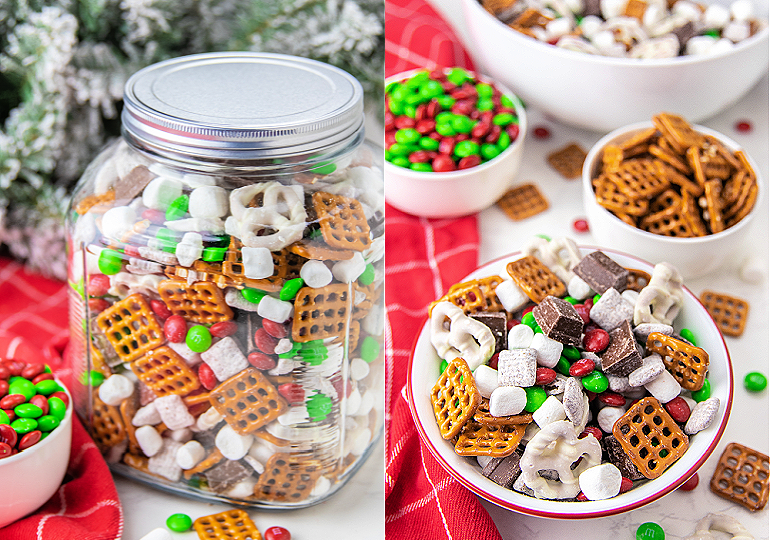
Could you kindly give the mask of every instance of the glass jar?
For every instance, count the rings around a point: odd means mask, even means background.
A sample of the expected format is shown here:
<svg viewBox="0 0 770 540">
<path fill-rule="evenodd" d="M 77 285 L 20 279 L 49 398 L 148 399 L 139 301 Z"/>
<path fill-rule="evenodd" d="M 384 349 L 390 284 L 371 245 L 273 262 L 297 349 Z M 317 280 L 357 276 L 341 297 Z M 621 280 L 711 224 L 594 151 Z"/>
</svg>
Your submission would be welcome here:
<svg viewBox="0 0 770 540">
<path fill-rule="evenodd" d="M 222 53 L 195 55 L 158 63 L 135 73 L 125 85 L 121 139 L 108 146 L 86 170 L 73 195 L 68 224 L 71 348 L 75 407 L 114 471 L 165 490 L 189 496 L 267 508 L 302 508 L 324 500 L 342 486 L 371 451 L 383 428 L 383 221 L 382 150 L 364 141 L 363 93 L 360 84 L 346 72 L 320 62 L 276 54 Z"/>
</svg>

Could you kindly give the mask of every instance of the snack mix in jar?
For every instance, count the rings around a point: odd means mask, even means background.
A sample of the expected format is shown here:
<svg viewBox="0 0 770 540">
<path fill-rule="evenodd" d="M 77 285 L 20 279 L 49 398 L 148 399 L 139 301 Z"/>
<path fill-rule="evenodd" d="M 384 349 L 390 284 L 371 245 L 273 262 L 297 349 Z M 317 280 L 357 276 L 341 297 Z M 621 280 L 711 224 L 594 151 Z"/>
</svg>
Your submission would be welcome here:
<svg viewBox="0 0 770 540">
<path fill-rule="evenodd" d="M 383 237 L 382 152 L 364 141 L 362 88 L 358 82 L 343 70 L 311 60 L 275 54 L 223 53 L 184 57 L 146 67 L 128 80 L 124 93 L 123 138 L 106 148 L 86 171 L 75 193 L 69 217 L 69 277 L 73 368 L 83 384 L 73 391 L 77 409 L 114 471 L 184 495 L 265 507 L 302 507 L 322 501 L 342 486 L 368 455 L 382 428 Z"/>
<path fill-rule="evenodd" d="M 441 360 L 441 374 L 430 393 L 441 436 L 452 444 L 457 454 L 479 460 L 480 473 L 502 486 L 538 498 L 571 501 L 601 500 L 613 497 L 660 476 L 687 451 L 690 437 L 709 427 L 719 415 L 720 399 L 709 396 L 709 353 L 683 337 L 693 333 L 674 326 L 685 299 L 682 278 L 674 267 L 665 262 L 655 265 L 651 276 L 644 270 L 624 268 L 601 250 L 582 255 L 572 239 L 535 237 L 522 248 L 522 257 L 507 263 L 505 278 L 495 275 L 456 284 L 430 307 L 430 340 Z"/>
</svg>

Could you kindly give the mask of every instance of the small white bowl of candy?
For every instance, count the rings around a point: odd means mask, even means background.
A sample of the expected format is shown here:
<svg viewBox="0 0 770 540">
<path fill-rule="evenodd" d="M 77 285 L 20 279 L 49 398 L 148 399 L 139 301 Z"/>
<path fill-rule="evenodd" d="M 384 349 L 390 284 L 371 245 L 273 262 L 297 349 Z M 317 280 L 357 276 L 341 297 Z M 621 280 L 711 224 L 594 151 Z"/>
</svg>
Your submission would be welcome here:
<svg viewBox="0 0 770 540">
<path fill-rule="evenodd" d="M 500 9 L 493 14 L 478 0 L 463 0 L 463 10 L 474 45 L 473 56 L 487 73 L 509 87 L 525 101 L 564 123 L 598 131 L 608 131 L 630 123 L 642 121 L 662 110 L 673 110 L 696 122 L 720 112 L 736 102 L 754 86 L 768 69 L 768 49 L 767 2 L 744 0 L 679 0 L 675 2 L 611 0 L 549 2 L 531 2 L 527 0 L 487 3 Z"/>
<path fill-rule="evenodd" d="M 519 251 L 480 267 L 431 306 L 431 313 L 415 345 L 408 374 L 407 395 L 419 434 L 437 460 L 456 480 L 476 494 L 501 507 L 534 516 L 569 519 L 602 517 L 629 511 L 649 503 L 674 490 L 693 475 L 714 450 L 726 426 L 732 402 L 732 367 L 725 342 L 708 312 L 682 282 L 677 270 L 665 262 L 654 266 L 629 255 L 605 249 L 576 246 L 572 240 L 534 238 Z"/>
</svg>

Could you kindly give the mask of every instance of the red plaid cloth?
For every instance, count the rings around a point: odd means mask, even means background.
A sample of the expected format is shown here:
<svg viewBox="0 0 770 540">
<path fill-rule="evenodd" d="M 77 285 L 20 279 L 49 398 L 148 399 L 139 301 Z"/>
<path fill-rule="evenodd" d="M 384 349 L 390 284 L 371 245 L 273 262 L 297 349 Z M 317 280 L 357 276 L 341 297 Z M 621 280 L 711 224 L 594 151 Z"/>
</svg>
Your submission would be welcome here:
<svg viewBox="0 0 770 540">
<path fill-rule="evenodd" d="M 476 215 L 448 220 L 417 218 L 386 206 L 386 308 L 388 319 L 386 330 L 386 535 L 389 540 L 417 540 L 482 538 L 486 540 L 502 539 L 492 519 L 473 494 L 454 481 L 434 458 L 419 437 L 408 407 L 405 388 L 407 365 L 413 343 L 427 317 L 429 303 L 444 294 L 451 285 L 459 281 L 477 266 L 479 239 Z M 470 60 L 451 29 L 435 11 L 422 0 L 388 0 L 385 11 L 386 27 L 386 76 L 412 69 L 458 66 L 472 68 Z"/>
<path fill-rule="evenodd" d="M 68 470 L 61 487 L 43 506 L 31 515 L 1 529 L 0 539 L 70 540 L 116 540 L 121 537 L 123 528 L 122 510 L 111 474 L 101 454 L 76 416 L 73 420 L 72 446 Z M 64 283 L 27 272 L 19 263 L 5 259 L 0 260 L 0 358 L 15 358 L 29 362 L 46 362 L 63 382 L 69 382 L 71 371 L 61 358 L 68 336 L 67 287 Z"/>
</svg>

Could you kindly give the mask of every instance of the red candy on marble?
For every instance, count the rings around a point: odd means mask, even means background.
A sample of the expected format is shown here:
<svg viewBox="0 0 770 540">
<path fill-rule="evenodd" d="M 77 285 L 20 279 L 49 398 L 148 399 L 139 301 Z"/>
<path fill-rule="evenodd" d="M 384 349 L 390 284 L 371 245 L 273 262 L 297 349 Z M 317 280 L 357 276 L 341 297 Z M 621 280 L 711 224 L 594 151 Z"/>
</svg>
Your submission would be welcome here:
<svg viewBox="0 0 770 540">
<path fill-rule="evenodd" d="M 536 138 L 541 139 L 545 139 L 549 138 L 551 134 L 547 127 L 542 126 L 538 126 L 533 129 L 533 134 Z"/>
<path fill-rule="evenodd" d="M 751 122 L 747 120 L 743 120 L 736 122 L 735 127 L 736 130 L 741 133 L 749 133 L 752 131 L 753 127 Z"/>
<path fill-rule="evenodd" d="M 581 233 L 590 231 L 589 230 L 589 226 L 587 220 L 586 220 L 582 218 L 578 218 L 573 221 L 573 227 L 577 232 L 581 232 Z"/>
<path fill-rule="evenodd" d="M 282 527 L 277 526 L 273 526 L 265 530 L 265 540 L 291 540 L 291 536 L 290 532 L 286 529 Z"/>
<path fill-rule="evenodd" d="M 678 489 L 685 491 L 690 491 L 694 490 L 697 486 L 699 482 L 699 477 L 696 471 L 687 481 L 685 481 Z"/>
</svg>

